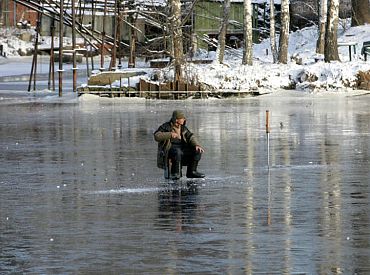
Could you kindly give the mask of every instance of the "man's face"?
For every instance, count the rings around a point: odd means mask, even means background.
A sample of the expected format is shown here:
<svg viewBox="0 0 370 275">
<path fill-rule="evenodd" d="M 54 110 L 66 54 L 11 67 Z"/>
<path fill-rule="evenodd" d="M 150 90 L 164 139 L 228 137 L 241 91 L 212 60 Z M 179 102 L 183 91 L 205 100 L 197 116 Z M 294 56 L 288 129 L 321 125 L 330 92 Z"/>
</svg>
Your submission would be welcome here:
<svg viewBox="0 0 370 275">
<path fill-rule="evenodd" d="M 181 119 L 176 119 L 176 123 L 179 125 L 184 125 L 186 119 L 184 118 L 179 118 Z"/>
</svg>

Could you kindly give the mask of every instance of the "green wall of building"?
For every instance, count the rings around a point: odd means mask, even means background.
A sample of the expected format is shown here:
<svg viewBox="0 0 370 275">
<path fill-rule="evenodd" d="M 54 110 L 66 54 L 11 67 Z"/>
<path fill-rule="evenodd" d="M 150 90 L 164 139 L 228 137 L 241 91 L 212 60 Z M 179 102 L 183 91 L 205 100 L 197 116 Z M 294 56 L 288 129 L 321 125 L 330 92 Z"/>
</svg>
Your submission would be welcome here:
<svg viewBox="0 0 370 275">
<path fill-rule="evenodd" d="M 202 48 L 206 48 L 208 47 L 207 43 L 203 42 L 201 38 L 206 34 L 217 37 L 220 27 L 221 23 L 221 19 L 223 15 L 223 3 L 213 1 L 201 0 L 196 4 L 194 14 L 193 29 L 198 38 L 198 47 Z M 228 31 L 228 35 L 236 35 L 239 37 L 243 35 L 243 25 L 244 7 L 243 2 L 231 2 Z M 257 5 L 253 5 L 253 27 L 254 29 L 258 28 L 257 23 Z M 254 40 L 258 39 L 258 33 L 254 30 Z"/>
</svg>

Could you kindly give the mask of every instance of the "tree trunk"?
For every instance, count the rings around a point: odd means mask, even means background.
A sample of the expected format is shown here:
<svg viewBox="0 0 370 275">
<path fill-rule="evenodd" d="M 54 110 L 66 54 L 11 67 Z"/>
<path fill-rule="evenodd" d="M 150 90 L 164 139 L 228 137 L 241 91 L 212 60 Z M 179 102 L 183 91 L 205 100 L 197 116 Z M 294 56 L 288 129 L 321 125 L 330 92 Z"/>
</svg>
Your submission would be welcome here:
<svg viewBox="0 0 370 275">
<path fill-rule="evenodd" d="M 225 50 L 226 42 L 227 27 L 228 27 L 230 8 L 230 0 L 224 0 L 223 12 L 223 16 L 222 20 L 219 34 L 218 39 L 218 45 L 216 53 L 216 56 L 219 63 L 223 63 Z"/>
<path fill-rule="evenodd" d="M 131 14 L 128 19 L 130 23 L 131 27 L 130 28 L 130 46 L 129 44 L 130 49 L 130 53 L 128 63 L 128 68 L 135 68 L 136 66 L 136 44 L 137 38 L 136 27 L 137 15 Z"/>
<path fill-rule="evenodd" d="M 275 11 L 274 0 L 270 0 L 270 37 L 271 51 L 273 58 L 273 63 L 277 63 L 278 61 L 278 55 L 276 43 L 275 21 Z"/>
<path fill-rule="evenodd" d="M 352 26 L 357 26 L 364 25 L 368 23 L 370 23 L 370 5 L 368 0 L 351 0 L 352 6 Z"/>
<path fill-rule="evenodd" d="M 117 43 L 118 27 L 118 15 L 119 17 L 118 10 L 118 0 L 115 0 L 114 15 L 114 38 L 113 47 L 111 53 L 111 59 L 110 63 L 109 70 L 116 70 L 117 49 L 117 44 L 118 44 L 119 46 L 119 42 Z M 74 0 L 72 0 L 73 3 Z"/>
<path fill-rule="evenodd" d="M 285 64 L 287 63 L 288 59 L 288 54 L 289 34 L 290 23 L 289 4 L 289 0 L 282 0 L 281 3 L 281 28 L 279 40 L 279 62 Z"/>
<path fill-rule="evenodd" d="M 325 39 L 325 35 L 327 16 L 327 0 L 319 0 L 319 36 L 317 42 L 316 48 L 316 52 L 319 54 L 324 54 Z"/>
<path fill-rule="evenodd" d="M 175 72 L 175 81 L 181 81 L 183 77 L 182 68 L 184 61 L 183 47 L 181 21 L 181 4 L 180 0 L 170 0 L 170 6 L 171 12 L 170 23 L 172 27 L 172 37 L 173 53 Z"/>
<path fill-rule="evenodd" d="M 252 15 L 252 7 L 251 0 L 244 0 L 244 43 L 243 60 L 242 64 L 245 65 L 252 65 L 253 63 L 253 36 Z"/>
<path fill-rule="evenodd" d="M 337 35 L 339 16 L 339 0 L 328 0 L 328 12 L 326 28 L 324 54 L 325 62 L 331 62 L 329 61 L 339 60 L 338 48 L 337 41 Z"/>
</svg>

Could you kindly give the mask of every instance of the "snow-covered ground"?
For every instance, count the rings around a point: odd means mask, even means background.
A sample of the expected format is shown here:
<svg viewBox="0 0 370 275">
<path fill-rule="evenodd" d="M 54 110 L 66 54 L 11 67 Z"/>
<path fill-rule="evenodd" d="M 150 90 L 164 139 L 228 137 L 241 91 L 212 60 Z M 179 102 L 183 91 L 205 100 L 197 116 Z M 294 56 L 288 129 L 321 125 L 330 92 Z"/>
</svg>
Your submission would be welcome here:
<svg viewBox="0 0 370 275">
<path fill-rule="evenodd" d="M 287 64 L 273 64 L 269 39 L 264 40 L 262 43 L 254 45 L 253 52 L 254 57 L 253 66 L 241 65 L 242 61 L 242 49 L 238 51 L 229 52 L 223 65 L 215 63 L 208 65 L 201 65 L 191 66 L 190 72 L 197 76 L 199 81 L 217 89 L 244 90 L 259 89 L 264 88 L 270 90 L 282 88 L 294 88 L 300 90 L 310 90 L 308 91 L 323 90 L 352 89 L 357 87 L 357 75 L 359 71 L 370 72 L 370 59 L 366 62 L 361 54 L 362 42 L 370 40 L 370 25 L 355 27 L 349 27 L 347 22 L 347 27 L 341 26 L 338 33 L 338 42 L 357 42 L 356 51 L 355 55 L 352 48 L 352 61 L 349 60 L 349 50 L 348 46 L 342 46 L 338 48 L 341 62 L 336 62 L 326 63 L 322 61 L 316 61 L 321 58 L 315 52 L 318 34 L 317 27 L 313 26 L 291 33 L 289 40 L 289 56 L 291 57 Z"/>
<path fill-rule="evenodd" d="M 255 44 L 253 50 L 254 59 L 253 66 L 242 65 L 242 49 L 236 50 L 229 50 L 226 54 L 224 64 L 212 63 L 203 65 L 188 63 L 185 69 L 188 78 L 197 80 L 209 89 L 236 90 L 244 91 L 257 90 L 266 90 L 271 91 L 282 88 L 312 91 L 331 90 L 350 90 L 358 88 L 358 75 L 359 71 L 370 73 L 370 60 L 365 62 L 361 52 L 363 42 L 370 40 L 370 25 L 355 27 L 350 27 L 348 21 L 342 21 L 338 33 L 338 42 L 357 42 L 356 53 L 352 53 L 352 61 L 349 60 L 349 46 L 339 46 L 340 61 L 328 63 L 323 62 L 315 52 L 317 36 L 317 27 L 313 26 L 291 33 L 289 40 L 289 59 L 288 64 L 273 64 L 269 38 L 259 44 Z M 0 41 L 8 58 L 15 57 L 30 51 L 33 47 L 32 42 L 24 42 L 12 35 L 15 31 L 1 30 Z M 160 71 L 154 70 L 155 75 L 161 80 L 171 78 L 173 72 L 169 67 Z M 215 52 L 199 51 L 196 58 L 205 59 L 215 59 Z M 40 39 L 46 44 L 51 40 L 47 36 Z M 153 70 L 148 70 L 147 78 L 151 78 Z M 6 58 L 0 57 L 0 63 L 8 62 Z"/>
</svg>

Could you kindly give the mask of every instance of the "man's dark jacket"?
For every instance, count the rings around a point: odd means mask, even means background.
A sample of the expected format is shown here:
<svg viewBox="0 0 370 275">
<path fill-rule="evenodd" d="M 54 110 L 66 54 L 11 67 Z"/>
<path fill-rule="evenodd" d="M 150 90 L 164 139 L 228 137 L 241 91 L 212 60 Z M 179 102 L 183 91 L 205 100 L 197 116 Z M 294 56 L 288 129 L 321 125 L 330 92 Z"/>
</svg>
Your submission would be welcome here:
<svg viewBox="0 0 370 275">
<path fill-rule="evenodd" d="M 174 117 L 170 121 L 163 124 L 154 132 L 154 138 L 158 143 L 157 160 L 157 164 L 158 168 L 164 169 L 166 165 L 168 158 L 168 153 L 171 146 L 171 133 L 173 132 L 174 122 Z M 183 124 L 181 127 L 181 132 L 182 142 L 186 145 L 193 147 L 200 145 L 195 137 L 191 131 Z"/>
</svg>

